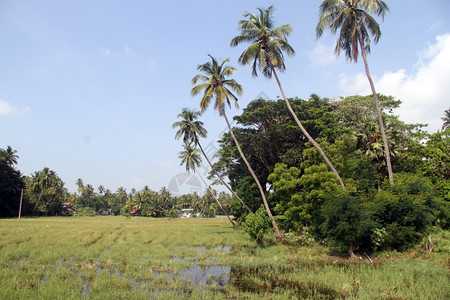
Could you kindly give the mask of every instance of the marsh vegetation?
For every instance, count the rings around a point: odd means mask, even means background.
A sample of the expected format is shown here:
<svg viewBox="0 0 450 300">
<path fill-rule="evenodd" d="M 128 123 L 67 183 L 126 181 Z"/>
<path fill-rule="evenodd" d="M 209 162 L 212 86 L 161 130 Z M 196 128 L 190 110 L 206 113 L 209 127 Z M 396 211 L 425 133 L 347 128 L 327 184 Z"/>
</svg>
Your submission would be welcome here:
<svg viewBox="0 0 450 300">
<path fill-rule="evenodd" d="M 263 246 L 258 246 L 247 236 L 232 228 L 227 219 L 160 219 L 136 217 L 47 217 L 43 218 L 7 219 L 0 220 L 0 278 L 2 286 L 1 299 L 212 299 L 287 299 L 292 298 L 321 299 L 444 299 L 449 297 L 447 259 L 448 247 L 431 254 L 422 253 L 417 249 L 407 253 L 383 252 L 372 258 L 372 263 L 366 258 L 348 259 L 333 255 L 332 249 L 314 243 L 305 248 L 292 243 L 276 243 L 274 235 L 265 235 Z"/>
</svg>

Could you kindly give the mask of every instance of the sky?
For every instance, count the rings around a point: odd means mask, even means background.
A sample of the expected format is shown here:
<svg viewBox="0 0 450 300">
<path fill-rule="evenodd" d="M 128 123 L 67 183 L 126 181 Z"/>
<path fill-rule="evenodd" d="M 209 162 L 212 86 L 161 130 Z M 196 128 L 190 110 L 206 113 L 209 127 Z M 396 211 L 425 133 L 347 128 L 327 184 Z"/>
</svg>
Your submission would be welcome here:
<svg viewBox="0 0 450 300">
<path fill-rule="evenodd" d="M 336 37 L 328 32 L 317 41 L 315 34 L 320 1 L 189 1 L 45 0 L 0 0 L 0 148 L 13 147 L 19 156 L 18 169 L 26 176 L 47 167 L 55 171 L 71 192 L 75 192 L 78 177 L 97 188 L 100 184 L 113 191 L 120 187 L 139 190 L 146 185 L 156 191 L 175 183 L 182 185 L 184 168 L 179 165 L 178 152 L 182 150 L 182 142 L 174 139 L 175 130 L 171 128 L 182 108 L 198 109 L 200 99 L 190 97 L 191 79 L 198 73 L 195 67 L 208 61 L 208 53 L 218 58 L 230 58 L 230 65 L 237 68 L 234 79 L 244 87 L 244 93 L 239 100 L 240 109 L 230 108 L 228 112 L 229 117 L 241 113 L 247 104 L 262 95 L 275 99 L 281 96 L 276 83 L 261 76 L 253 79 L 250 67 L 238 65 L 237 59 L 247 45 L 230 48 L 230 40 L 238 34 L 237 25 L 245 12 L 256 12 L 256 8 L 275 5 L 275 25 L 289 24 L 294 28 L 288 40 L 297 54 L 286 58 L 286 71 L 279 75 L 287 96 L 307 99 L 312 93 L 332 98 L 357 94 L 370 94 L 370 89 L 361 59 L 357 64 L 348 62 L 343 56 L 337 58 L 333 53 Z M 368 61 L 377 92 L 402 100 L 403 104 L 395 113 L 404 122 L 429 124 L 426 130 L 434 132 L 441 128 L 444 111 L 450 107 L 450 0 L 392 0 L 387 2 L 391 11 L 380 21 L 382 33 L 379 43 L 372 46 Z M 201 142 L 212 155 L 217 148 L 217 141 L 226 129 L 225 121 L 211 108 L 201 116 L 209 136 Z"/>
</svg>

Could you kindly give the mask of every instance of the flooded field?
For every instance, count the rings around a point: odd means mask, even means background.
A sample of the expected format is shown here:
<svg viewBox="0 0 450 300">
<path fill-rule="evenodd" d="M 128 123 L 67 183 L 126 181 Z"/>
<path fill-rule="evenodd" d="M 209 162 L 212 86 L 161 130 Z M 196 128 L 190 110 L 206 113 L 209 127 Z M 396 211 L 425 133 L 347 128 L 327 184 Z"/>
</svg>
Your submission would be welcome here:
<svg viewBox="0 0 450 300">
<path fill-rule="evenodd" d="M 444 259 L 421 257 L 409 260 L 395 259 L 374 259 L 372 263 L 365 259 L 349 260 L 329 255 L 329 250 L 322 246 L 301 247 L 274 243 L 271 236 L 266 237 L 266 246 L 259 246 L 238 231 L 231 228 L 225 219 L 164 219 L 109 217 L 72 217 L 68 218 L 38 218 L 18 220 L 0 220 L 0 299 L 212 299 L 365 299 L 445 299 L 449 294 L 447 286 L 448 271 Z"/>
</svg>

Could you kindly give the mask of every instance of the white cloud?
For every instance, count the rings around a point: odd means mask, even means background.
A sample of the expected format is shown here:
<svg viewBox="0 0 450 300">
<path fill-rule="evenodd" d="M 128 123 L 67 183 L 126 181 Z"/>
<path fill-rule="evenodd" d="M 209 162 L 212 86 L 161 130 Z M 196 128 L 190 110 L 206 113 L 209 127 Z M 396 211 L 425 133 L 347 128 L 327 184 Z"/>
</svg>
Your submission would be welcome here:
<svg viewBox="0 0 450 300">
<path fill-rule="evenodd" d="M 426 50 L 421 52 L 415 69 L 413 73 L 408 74 L 404 68 L 394 72 L 385 72 L 381 79 L 373 78 L 377 92 L 387 95 L 391 95 L 403 101 L 401 107 L 396 112 L 400 117 L 400 119 L 408 123 L 425 123 L 429 124 L 428 130 L 433 133 L 440 128 L 442 124 L 440 117 L 443 116 L 444 110 L 449 108 L 450 104 L 450 33 L 438 36 L 435 44 L 429 46 Z M 362 73 L 355 76 L 341 74 L 340 83 L 341 90 L 347 95 L 352 94 L 370 94 L 370 89 L 368 81 L 365 75 Z"/>
<path fill-rule="evenodd" d="M 12 105 L 6 101 L 2 99 L 0 99 L 0 115 L 10 115 L 22 112 L 25 113 L 31 113 L 31 108 L 28 106 L 27 106 L 20 108 L 16 107 Z"/>
<path fill-rule="evenodd" d="M 15 110 L 12 105 L 5 101 L 6 100 L 0 99 L 0 115 L 8 115 L 14 113 L 14 109 Z"/>
<path fill-rule="evenodd" d="M 307 53 L 307 55 L 311 61 L 314 66 L 323 66 L 328 64 L 334 61 L 337 61 L 337 57 L 334 53 L 334 48 L 331 46 L 325 46 L 324 44 L 318 43 L 317 43 L 314 49 L 313 49 Z"/>
</svg>

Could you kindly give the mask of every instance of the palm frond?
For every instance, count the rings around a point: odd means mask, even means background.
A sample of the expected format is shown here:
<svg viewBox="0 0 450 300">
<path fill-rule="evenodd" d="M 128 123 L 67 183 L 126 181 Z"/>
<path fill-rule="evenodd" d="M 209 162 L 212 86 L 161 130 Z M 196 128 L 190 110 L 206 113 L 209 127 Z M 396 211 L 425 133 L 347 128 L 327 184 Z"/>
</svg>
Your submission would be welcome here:
<svg viewBox="0 0 450 300">
<path fill-rule="evenodd" d="M 320 38 L 327 28 L 333 33 L 339 32 L 339 36 L 335 48 L 335 52 L 338 56 L 343 49 L 348 60 L 357 62 L 359 53 L 359 46 L 363 47 L 368 54 L 370 51 L 371 35 L 377 44 L 381 35 L 380 27 L 377 21 L 373 18 L 371 14 L 384 18 L 385 13 L 389 11 L 387 4 L 381 0 L 360 0 L 356 1 L 342 0 L 323 0 L 319 8 L 320 17 L 316 29 L 316 37 Z M 361 40 L 362 45 L 359 44 Z"/>
<path fill-rule="evenodd" d="M 208 81 L 209 79 L 210 78 L 202 74 L 199 74 L 195 76 L 194 77 L 191 82 L 192 82 L 193 85 L 197 84 L 200 81 Z"/>
<path fill-rule="evenodd" d="M 245 13 L 244 16 L 248 20 L 240 20 L 239 25 L 240 35 L 231 40 L 231 46 L 236 46 L 243 42 L 251 42 L 249 46 L 241 55 L 238 60 L 241 65 L 249 65 L 252 61 L 252 75 L 257 77 L 258 70 L 264 74 L 269 79 L 272 75 L 272 65 L 277 68 L 285 69 L 283 51 L 290 55 L 296 54 L 293 48 L 288 44 L 287 37 L 292 31 L 291 25 L 283 25 L 273 28 L 273 14 L 275 10 L 273 6 L 266 8 L 257 8 L 258 14 Z"/>
<path fill-rule="evenodd" d="M 230 45 L 231 47 L 235 47 L 241 43 L 246 42 L 250 42 L 254 40 L 254 36 L 252 35 L 246 34 L 242 34 L 238 36 L 237 36 L 231 40 Z"/>
<path fill-rule="evenodd" d="M 193 87 L 191 90 L 191 96 L 193 96 L 193 97 L 197 95 L 202 91 L 208 89 L 209 86 L 211 85 L 210 82 L 206 82 Z"/>
</svg>

